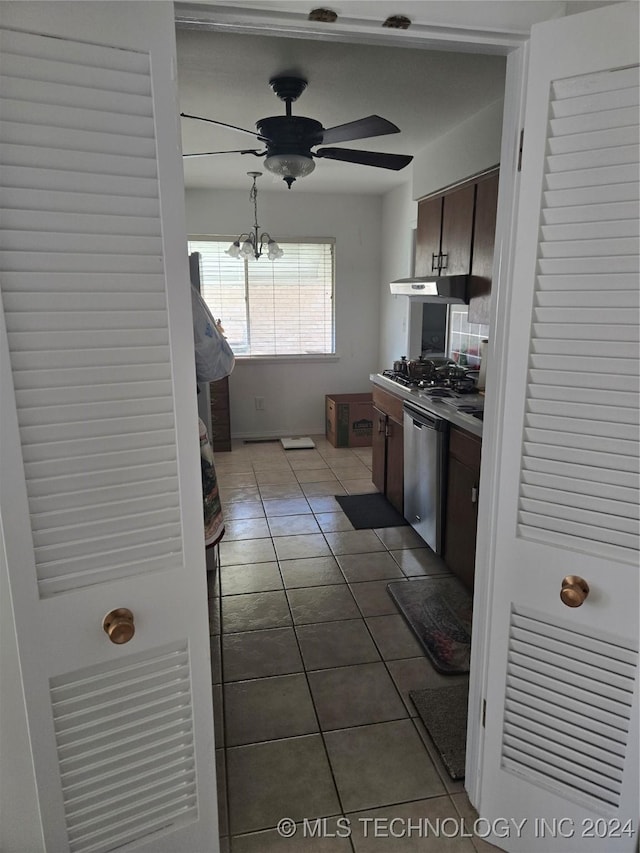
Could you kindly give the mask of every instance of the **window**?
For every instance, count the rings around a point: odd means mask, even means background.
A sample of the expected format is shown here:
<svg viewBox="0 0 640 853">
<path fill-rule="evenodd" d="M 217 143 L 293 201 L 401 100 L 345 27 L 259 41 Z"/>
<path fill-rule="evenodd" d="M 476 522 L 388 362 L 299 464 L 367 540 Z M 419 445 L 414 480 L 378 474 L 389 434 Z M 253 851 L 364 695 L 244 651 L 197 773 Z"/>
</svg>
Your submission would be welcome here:
<svg viewBox="0 0 640 853">
<path fill-rule="evenodd" d="M 333 300 L 334 282 L 334 242 L 326 240 L 315 242 L 279 242 L 285 256 L 273 262 L 264 256 L 258 260 L 234 259 L 225 254 L 231 239 L 203 239 L 189 241 L 189 253 L 200 253 L 201 293 L 216 319 L 220 317 L 228 341 L 237 356 L 269 356 L 322 355 L 335 353 Z"/>
</svg>

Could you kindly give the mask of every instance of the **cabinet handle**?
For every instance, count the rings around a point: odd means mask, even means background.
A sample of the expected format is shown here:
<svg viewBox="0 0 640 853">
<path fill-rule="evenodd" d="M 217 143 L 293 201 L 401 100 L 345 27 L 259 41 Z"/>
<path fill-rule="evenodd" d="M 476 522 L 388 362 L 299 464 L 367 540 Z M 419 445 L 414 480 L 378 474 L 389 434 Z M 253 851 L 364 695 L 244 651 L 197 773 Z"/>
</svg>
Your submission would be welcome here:
<svg viewBox="0 0 640 853">
<path fill-rule="evenodd" d="M 439 254 L 435 253 L 432 253 L 432 265 L 431 270 L 432 272 L 437 271 L 438 271 L 439 267 Z"/>
<path fill-rule="evenodd" d="M 471 491 L 471 500 L 474 504 L 478 502 L 478 487 L 474 486 Z"/>
<path fill-rule="evenodd" d="M 391 437 L 392 433 L 391 426 L 390 422 L 387 422 L 385 432 L 385 437 Z"/>
<path fill-rule="evenodd" d="M 441 271 L 445 269 L 447 269 L 448 263 L 448 253 L 444 253 L 440 254 L 440 263 L 439 261 L 440 269 Z"/>
<path fill-rule="evenodd" d="M 380 434 L 384 432 L 385 426 L 385 419 L 379 416 L 378 421 L 378 433 Z"/>
</svg>

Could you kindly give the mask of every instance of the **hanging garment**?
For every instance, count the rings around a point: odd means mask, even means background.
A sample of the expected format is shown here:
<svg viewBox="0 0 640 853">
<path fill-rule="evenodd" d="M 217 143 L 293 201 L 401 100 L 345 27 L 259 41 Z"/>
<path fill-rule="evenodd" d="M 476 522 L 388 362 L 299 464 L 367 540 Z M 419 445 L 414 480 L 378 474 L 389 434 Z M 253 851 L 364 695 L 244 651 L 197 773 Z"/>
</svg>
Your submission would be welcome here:
<svg viewBox="0 0 640 853">
<path fill-rule="evenodd" d="M 191 287 L 196 370 L 196 377 L 198 382 L 209 382 L 218 380 L 230 375 L 234 367 L 235 359 L 233 352 L 221 330 L 220 322 L 215 320 L 203 298 L 193 286 Z"/>
</svg>

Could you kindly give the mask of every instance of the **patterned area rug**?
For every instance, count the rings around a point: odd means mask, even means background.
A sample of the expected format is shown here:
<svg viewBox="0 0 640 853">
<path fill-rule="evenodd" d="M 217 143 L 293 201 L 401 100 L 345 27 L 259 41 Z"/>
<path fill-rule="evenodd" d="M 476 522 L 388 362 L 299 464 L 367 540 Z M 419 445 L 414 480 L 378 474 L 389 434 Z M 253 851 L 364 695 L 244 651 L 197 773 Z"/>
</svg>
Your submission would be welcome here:
<svg viewBox="0 0 640 853">
<path fill-rule="evenodd" d="M 409 692 L 410 696 L 441 757 L 444 764 L 452 778 L 456 780 L 464 778 L 465 772 L 468 689 L 468 681 L 454 685 Z"/>
<path fill-rule="evenodd" d="M 389 583 L 387 589 L 435 667 L 440 672 L 447 674 L 461 674 L 469 671 L 471 641 L 472 597 L 456 577 L 448 575 Z"/>
</svg>

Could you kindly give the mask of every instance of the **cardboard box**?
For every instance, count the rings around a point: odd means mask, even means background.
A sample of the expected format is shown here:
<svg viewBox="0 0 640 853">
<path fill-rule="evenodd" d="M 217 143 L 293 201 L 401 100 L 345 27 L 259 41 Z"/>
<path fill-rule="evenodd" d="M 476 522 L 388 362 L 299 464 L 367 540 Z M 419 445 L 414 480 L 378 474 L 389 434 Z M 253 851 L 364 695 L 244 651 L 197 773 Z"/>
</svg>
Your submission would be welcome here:
<svg viewBox="0 0 640 853">
<path fill-rule="evenodd" d="M 326 438 L 335 447 L 356 447 L 371 446 L 373 431 L 373 414 L 372 393 L 362 393 L 358 394 L 340 394 L 326 395 Z"/>
</svg>

